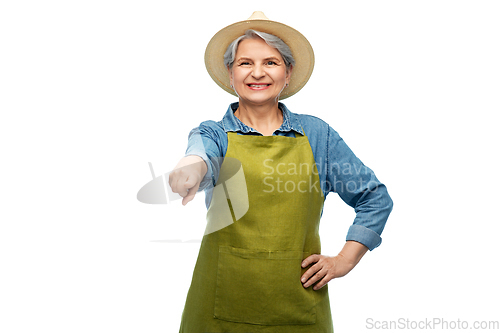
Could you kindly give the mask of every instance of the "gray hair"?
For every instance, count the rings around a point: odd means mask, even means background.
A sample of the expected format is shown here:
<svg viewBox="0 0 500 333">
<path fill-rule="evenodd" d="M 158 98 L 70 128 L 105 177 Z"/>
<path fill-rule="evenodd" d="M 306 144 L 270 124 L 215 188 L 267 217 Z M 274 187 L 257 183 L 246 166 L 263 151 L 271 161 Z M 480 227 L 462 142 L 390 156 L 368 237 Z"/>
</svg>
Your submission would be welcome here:
<svg viewBox="0 0 500 333">
<path fill-rule="evenodd" d="M 224 66 L 231 69 L 233 65 L 238 45 L 243 40 L 248 39 L 252 39 L 258 37 L 262 39 L 270 46 L 276 49 L 281 55 L 288 71 L 290 67 L 295 65 L 295 61 L 291 51 L 287 44 L 283 42 L 280 38 L 274 35 L 270 34 L 249 29 L 245 31 L 245 34 L 235 39 L 228 47 L 224 55 Z"/>
</svg>

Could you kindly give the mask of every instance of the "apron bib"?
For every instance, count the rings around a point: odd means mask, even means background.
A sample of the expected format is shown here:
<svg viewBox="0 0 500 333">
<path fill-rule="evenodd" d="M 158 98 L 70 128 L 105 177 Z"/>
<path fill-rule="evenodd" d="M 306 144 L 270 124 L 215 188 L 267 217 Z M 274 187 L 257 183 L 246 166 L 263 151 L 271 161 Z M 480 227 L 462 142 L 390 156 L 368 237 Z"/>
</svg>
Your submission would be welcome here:
<svg viewBox="0 0 500 333">
<path fill-rule="evenodd" d="M 302 260 L 312 254 L 321 254 L 319 225 L 324 199 L 313 154 L 307 136 L 296 133 L 297 137 L 240 135 L 228 131 L 228 146 L 226 154 L 207 214 L 207 232 L 203 238 L 181 320 L 180 333 L 250 333 L 256 332 L 279 333 L 333 333 L 327 285 L 317 291 L 303 287 L 300 278 L 307 269 L 301 267 Z"/>
</svg>

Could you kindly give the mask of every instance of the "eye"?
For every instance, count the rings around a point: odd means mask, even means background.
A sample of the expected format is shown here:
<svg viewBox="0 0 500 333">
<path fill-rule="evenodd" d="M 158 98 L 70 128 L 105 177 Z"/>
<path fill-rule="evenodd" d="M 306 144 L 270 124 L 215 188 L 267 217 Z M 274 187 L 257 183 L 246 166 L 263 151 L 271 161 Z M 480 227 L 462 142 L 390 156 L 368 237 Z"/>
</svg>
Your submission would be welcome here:
<svg viewBox="0 0 500 333">
<path fill-rule="evenodd" d="M 271 60 L 266 63 L 266 64 L 270 66 L 276 65 L 276 62 L 275 61 L 271 61 Z"/>
<path fill-rule="evenodd" d="M 246 66 L 250 65 L 250 62 L 246 61 L 242 61 L 244 62 L 240 62 L 239 65 L 242 66 Z"/>
</svg>

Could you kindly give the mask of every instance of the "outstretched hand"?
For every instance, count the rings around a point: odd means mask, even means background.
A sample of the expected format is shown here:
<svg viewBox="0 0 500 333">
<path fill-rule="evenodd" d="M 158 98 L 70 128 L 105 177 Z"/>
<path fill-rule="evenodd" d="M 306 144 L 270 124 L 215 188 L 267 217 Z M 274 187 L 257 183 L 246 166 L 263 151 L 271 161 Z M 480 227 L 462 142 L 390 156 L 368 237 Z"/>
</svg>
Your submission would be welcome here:
<svg viewBox="0 0 500 333">
<path fill-rule="evenodd" d="M 194 198 L 198 190 L 202 180 L 207 171 L 207 167 L 206 164 L 200 156 L 190 155 L 181 159 L 173 171 L 169 174 L 169 183 L 173 193 L 178 193 L 182 198 L 183 196 L 182 204 L 185 205 Z"/>
</svg>

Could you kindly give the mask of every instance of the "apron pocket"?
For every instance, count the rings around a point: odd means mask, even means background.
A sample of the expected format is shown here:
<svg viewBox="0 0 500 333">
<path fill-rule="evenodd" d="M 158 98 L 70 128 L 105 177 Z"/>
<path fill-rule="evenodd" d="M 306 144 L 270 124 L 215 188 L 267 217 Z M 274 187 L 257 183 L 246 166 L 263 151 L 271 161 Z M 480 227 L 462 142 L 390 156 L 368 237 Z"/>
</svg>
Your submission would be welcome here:
<svg viewBox="0 0 500 333">
<path fill-rule="evenodd" d="M 219 252 L 214 317 L 226 321 L 265 325 L 293 325 L 314 324 L 316 320 L 315 299 L 315 293 L 311 288 L 305 289 L 300 281 L 300 277 L 306 269 L 301 268 L 301 261 L 310 254 L 299 251 L 271 251 L 235 248 L 227 246 L 219 246 Z"/>
</svg>

